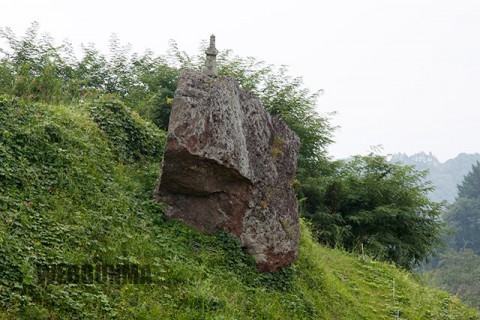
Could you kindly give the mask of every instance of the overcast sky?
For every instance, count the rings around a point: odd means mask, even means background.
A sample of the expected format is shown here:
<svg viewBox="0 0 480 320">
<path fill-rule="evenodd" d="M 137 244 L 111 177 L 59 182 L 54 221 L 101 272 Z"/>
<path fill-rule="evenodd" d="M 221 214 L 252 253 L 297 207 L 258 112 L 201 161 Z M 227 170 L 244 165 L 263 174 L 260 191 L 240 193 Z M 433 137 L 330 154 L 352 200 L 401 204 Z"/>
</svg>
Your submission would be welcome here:
<svg viewBox="0 0 480 320">
<path fill-rule="evenodd" d="M 20 36 L 33 21 L 39 21 L 42 32 L 47 32 L 58 41 L 69 39 L 75 46 L 91 42 L 106 50 L 111 33 L 117 34 L 122 43 L 130 43 L 137 53 L 149 48 L 159 55 L 165 53 L 170 39 L 174 39 L 182 49 L 192 54 L 197 53 L 200 43 L 214 33 L 217 37 L 217 49 L 230 49 L 242 56 L 253 56 L 274 65 L 288 65 L 292 76 L 303 76 L 306 87 L 314 91 L 324 88 L 325 94 L 318 100 L 318 110 L 321 114 L 337 111 L 331 122 L 340 127 L 335 134 L 335 143 L 330 149 L 330 153 L 337 158 L 368 153 L 371 146 L 383 146 L 384 154 L 402 152 L 410 154 L 421 151 L 433 152 L 442 162 L 462 152 L 473 153 L 480 150 L 480 0 L 401 0 L 326 1 L 300 0 L 292 1 L 272 0 L 212 1 L 84 0 L 80 1 L 30 0 L 0 0 L 0 27 L 9 27 Z"/>
</svg>

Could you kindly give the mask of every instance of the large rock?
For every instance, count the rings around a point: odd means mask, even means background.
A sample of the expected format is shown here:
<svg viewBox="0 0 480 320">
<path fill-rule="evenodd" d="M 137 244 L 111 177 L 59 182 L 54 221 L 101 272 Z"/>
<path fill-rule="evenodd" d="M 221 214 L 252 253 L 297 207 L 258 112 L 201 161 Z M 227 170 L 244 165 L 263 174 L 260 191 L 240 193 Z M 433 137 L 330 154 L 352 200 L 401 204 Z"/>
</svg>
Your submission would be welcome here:
<svg viewBox="0 0 480 320">
<path fill-rule="evenodd" d="M 297 255 L 299 236 L 298 211 L 293 186 L 295 176 L 299 139 L 283 122 L 271 116 L 261 105 L 259 101 L 253 94 L 243 91 L 232 77 L 210 77 L 191 70 L 184 70 L 180 76 L 171 114 L 166 148 L 164 156 L 161 176 L 155 192 L 155 199 L 166 204 L 166 215 L 204 231 L 224 230 L 239 238 L 246 250 L 254 255 L 259 270 L 271 272 L 293 262 Z"/>
</svg>

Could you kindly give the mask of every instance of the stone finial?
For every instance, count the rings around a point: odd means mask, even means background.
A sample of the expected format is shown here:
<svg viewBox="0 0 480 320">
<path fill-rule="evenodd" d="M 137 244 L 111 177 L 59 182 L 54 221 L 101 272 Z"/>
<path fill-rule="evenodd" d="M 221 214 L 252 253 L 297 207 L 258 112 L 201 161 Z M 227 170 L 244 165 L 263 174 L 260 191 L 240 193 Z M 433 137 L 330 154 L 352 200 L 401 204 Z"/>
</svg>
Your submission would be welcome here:
<svg viewBox="0 0 480 320">
<path fill-rule="evenodd" d="M 217 68 L 216 57 L 218 53 L 218 51 L 215 47 L 215 35 L 212 34 L 210 37 L 210 41 L 209 46 L 205 51 L 206 55 L 206 59 L 203 73 L 209 76 L 216 76 L 218 75 Z"/>
</svg>

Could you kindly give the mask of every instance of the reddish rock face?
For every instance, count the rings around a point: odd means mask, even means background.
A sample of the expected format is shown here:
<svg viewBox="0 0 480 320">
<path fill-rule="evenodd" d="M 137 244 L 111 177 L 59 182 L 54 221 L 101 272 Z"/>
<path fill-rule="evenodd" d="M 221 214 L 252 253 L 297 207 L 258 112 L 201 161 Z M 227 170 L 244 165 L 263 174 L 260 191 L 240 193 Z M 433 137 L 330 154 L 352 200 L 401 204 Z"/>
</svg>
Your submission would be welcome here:
<svg viewBox="0 0 480 320">
<path fill-rule="evenodd" d="M 166 148 L 163 161 L 161 177 L 155 191 L 155 200 L 165 202 L 167 217 L 180 220 L 203 231 L 224 230 L 239 238 L 247 251 L 254 255 L 259 271 L 273 272 L 293 262 L 297 256 L 299 236 L 298 209 L 292 184 L 295 176 L 299 139 L 283 122 L 270 116 L 253 94 L 243 91 L 232 77 L 209 77 L 191 70 L 184 70 L 180 77 L 171 114 Z"/>
</svg>

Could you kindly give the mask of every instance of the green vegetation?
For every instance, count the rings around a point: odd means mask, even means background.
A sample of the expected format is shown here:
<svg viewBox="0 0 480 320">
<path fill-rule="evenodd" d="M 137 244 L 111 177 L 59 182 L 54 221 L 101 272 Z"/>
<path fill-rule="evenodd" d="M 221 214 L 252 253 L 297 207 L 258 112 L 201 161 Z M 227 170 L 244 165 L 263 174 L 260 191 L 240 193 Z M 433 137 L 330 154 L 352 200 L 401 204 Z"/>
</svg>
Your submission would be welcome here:
<svg viewBox="0 0 480 320">
<path fill-rule="evenodd" d="M 314 203 L 315 207 L 306 208 L 305 215 L 314 224 L 320 242 L 361 252 L 362 250 L 376 259 L 393 262 L 399 266 L 409 268 L 419 263 L 433 251 L 441 241 L 441 223 L 439 219 L 441 204 L 431 202 L 426 195 L 432 187 L 429 183 L 423 182 L 426 172 L 419 172 L 410 167 L 389 163 L 384 156 L 372 155 L 366 156 L 358 156 L 340 165 L 323 186 L 319 184 L 305 196 L 320 195 Z"/>
<path fill-rule="evenodd" d="M 448 248 L 430 265 L 425 266 L 426 276 L 427 282 L 458 296 L 467 303 L 472 306 L 480 309 L 480 286 L 478 280 L 480 276 L 480 170 L 480 162 L 477 162 L 472 168 L 470 172 L 465 176 L 462 183 L 458 187 L 458 196 L 455 202 L 449 207 L 444 216 L 447 225 L 451 232 L 447 237 Z"/>
<path fill-rule="evenodd" d="M 169 57 L 154 57 L 151 52 L 136 56 L 112 37 L 110 59 L 88 45 L 80 61 L 73 55 L 70 44 L 55 46 L 49 36 L 39 36 L 37 24 L 33 24 L 24 37 L 18 40 L 8 29 L 0 30 L 9 47 L 0 50 L 0 319 L 76 319 L 80 318 L 163 319 L 387 319 L 395 317 L 414 319 L 478 319 L 478 314 L 445 293 L 421 286 L 410 273 L 371 258 L 393 261 L 406 267 L 430 252 L 437 239 L 436 206 L 423 198 L 427 185 L 419 183 L 417 173 L 409 168 L 389 165 L 376 156 L 362 157 L 347 163 L 329 161 L 324 148 L 331 142 L 332 129 L 327 119 L 314 112 L 316 95 L 302 88 L 301 78 L 288 78 L 285 68 L 275 68 L 252 59 L 235 57 L 228 50 L 220 55 L 221 73 L 234 75 L 244 88 L 254 90 L 271 113 L 283 119 L 301 137 L 297 189 L 303 211 L 313 223 L 302 222 L 300 255 L 294 265 L 274 274 L 257 274 L 252 256 L 243 253 L 239 242 L 223 233 L 202 234 L 179 223 L 164 220 L 162 204 L 151 201 L 154 183 L 158 176 L 170 109 L 180 66 L 200 67 L 203 57 L 188 57 L 173 44 Z M 38 273 L 40 266 L 74 266 L 148 266 L 152 274 L 147 283 L 83 282 L 77 278 L 45 284 Z M 341 250 L 324 247 L 316 242 L 333 227 L 347 231 L 335 235 L 329 244 Z M 360 257 L 356 248 L 363 243 L 367 254 Z M 416 235 L 423 237 L 416 248 L 410 241 Z M 386 221 L 385 230 L 378 230 L 378 221 Z M 385 253 L 385 247 L 396 249 L 391 257 Z M 326 223 L 341 215 L 342 222 Z M 338 195 L 331 191 L 341 184 Z"/>
<path fill-rule="evenodd" d="M 480 309 L 480 283 L 478 280 L 480 277 L 480 256 L 469 249 L 458 251 L 449 250 L 443 253 L 435 263 L 426 267 L 423 274 L 427 283 L 434 286 L 442 289 L 459 298 L 467 304 L 477 309 Z"/>
<path fill-rule="evenodd" d="M 11 96 L 2 96 L 0 106 L 2 133 L 0 151 L 2 162 L 1 180 L 0 279 L 0 303 L 4 318 L 44 319 L 62 318 L 223 319 L 317 319 L 390 319 L 398 312 L 403 319 L 475 319 L 477 314 L 446 294 L 420 286 L 411 275 L 392 266 L 324 247 L 314 242 L 307 226 L 303 222 L 300 255 L 295 265 L 277 274 L 260 274 L 255 271 L 253 259 L 242 251 L 239 242 L 222 233 L 206 235 L 176 223 L 162 220 L 162 206 L 150 200 L 154 182 L 158 174 L 159 162 L 128 145 L 119 144 L 95 119 L 91 104 L 55 105 L 25 103 Z M 101 263 L 114 264 L 136 263 L 150 266 L 153 284 L 83 284 L 79 283 L 39 285 L 35 268 L 39 263 L 89 265 Z M 118 156 L 126 148 L 139 157 L 134 163 Z M 131 114 L 137 129 L 148 133 L 151 128 Z M 126 117 L 128 109 L 118 108 L 119 117 Z M 145 147 L 154 142 L 144 135 Z M 395 298 L 391 290 L 395 282 Z M 106 103 L 99 100 L 97 107 Z"/>
<path fill-rule="evenodd" d="M 480 197 L 480 163 L 478 160 L 477 163 L 472 166 L 471 170 L 464 178 L 462 184 L 458 186 L 458 198 L 479 199 Z"/>
</svg>

